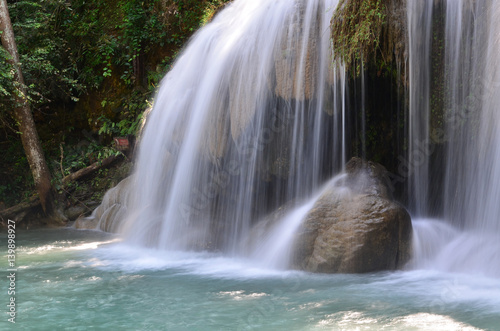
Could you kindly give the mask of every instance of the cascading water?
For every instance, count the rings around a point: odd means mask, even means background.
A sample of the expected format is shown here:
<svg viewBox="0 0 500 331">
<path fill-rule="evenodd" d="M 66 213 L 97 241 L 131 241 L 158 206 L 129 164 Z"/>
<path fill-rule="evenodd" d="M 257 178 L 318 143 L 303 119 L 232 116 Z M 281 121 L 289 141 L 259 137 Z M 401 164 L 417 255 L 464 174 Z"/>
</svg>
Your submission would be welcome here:
<svg viewBox="0 0 500 331">
<path fill-rule="evenodd" d="M 132 206 L 125 230 L 131 242 L 166 249 L 181 249 L 214 247 L 233 252 L 254 221 L 287 201 L 308 196 L 345 161 L 345 140 L 343 136 L 345 79 L 341 68 L 333 68 L 329 24 L 338 0 L 284 1 L 253 0 L 234 2 L 195 36 L 162 83 L 144 132 L 137 164 Z"/>
<path fill-rule="evenodd" d="M 437 46 L 444 49 L 441 76 L 431 78 L 440 80 L 444 98 L 442 115 L 430 111 L 429 103 L 425 100 L 430 97 L 429 92 L 431 65 L 429 44 L 434 1 L 411 2 L 408 9 L 410 37 L 420 36 L 422 40 L 410 44 L 410 68 L 421 73 L 411 78 L 411 95 L 415 99 L 409 104 L 412 115 L 410 160 L 413 154 L 413 191 L 416 201 L 414 212 L 421 216 L 429 212 L 432 196 L 439 202 L 436 212 L 457 229 L 435 221 L 417 221 L 415 247 L 417 266 L 430 266 L 441 270 L 477 272 L 499 277 L 500 273 L 500 221 L 500 132 L 500 114 L 498 110 L 500 98 L 500 23 L 497 18 L 500 13 L 500 4 L 496 1 L 460 1 L 450 0 L 443 3 L 445 20 L 442 44 Z M 431 178 L 429 163 L 434 148 L 444 151 L 441 162 L 434 162 L 442 165 L 431 170 L 438 173 L 433 178 L 441 178 L 442 186 Z M 424 22 L 423 34 L 417 31 L 416 21 Z M 434 27 L 434 38 L 439 38 L 438 27 Z M 435 237 L 431 233 L 442 234 Z M 432 65 L 441 65 L 435 61 Z M 418 204 L 418 200 L 427 202 Z"/>
</svg>

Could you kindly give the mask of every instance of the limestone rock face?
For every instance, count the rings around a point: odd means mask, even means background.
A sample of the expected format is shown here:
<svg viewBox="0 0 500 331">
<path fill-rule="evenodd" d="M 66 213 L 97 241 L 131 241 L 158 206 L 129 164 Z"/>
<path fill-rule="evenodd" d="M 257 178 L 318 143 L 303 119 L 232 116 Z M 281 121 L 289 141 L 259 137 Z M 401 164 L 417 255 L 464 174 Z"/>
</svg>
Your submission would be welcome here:
<svg viewBox="0 0 500 331">
<path fill-rule="evenodd" d="M 303 24 L 303 16 L 294 16 L 288 30 L 286 30 L 285 35 L 277 46 L 274 58 L 275 62 L 276 76 L 276 81 L 275 94 L 287 100 L 292 99 L 302 101 L 312 99 L 317 91 L 317 83 L 316 78 L 318 74 L 319 61 L 318 46 L 318 38 L 320 38 L 320 27 L 318 23 L 321 21 L 318 12 L 318 17 L 310 31 L 304 32 L 302 28 Z M 296 6 L 299 6 L 301 11 L 305 10 L 303 3 L 298 2 Z"/>
<path fill-rule="evenodd" d="M 117 233 L 123 222 L 126 215 L 127 207 L 129 204 L 129 187 L 133 177 L 131 176 L 121 181 L 118 185 L 111 189 L 106 193 L 100 206 L 88 217 L 83 217 L 76 220 L 74 227 L 78 229 L 96 229 L 112 233 Z"/>
<path fill-rule="evenodd" d="M 332 273 L 360 273 L 401 268 L 410 258 L 410 242 L 412 229 L 410 217 L 405 208 L 398 203 L 393 201 L 385 168 L 380 165 L 370 162 L 366 162 L 354 157 L 346 166 L 346 176 L 341 185 L 337 183 L 333 184 L 325 190 L 306 217 L 296 236 L 292 264 L 297 268 L 313 272 Z"/>
</svg>

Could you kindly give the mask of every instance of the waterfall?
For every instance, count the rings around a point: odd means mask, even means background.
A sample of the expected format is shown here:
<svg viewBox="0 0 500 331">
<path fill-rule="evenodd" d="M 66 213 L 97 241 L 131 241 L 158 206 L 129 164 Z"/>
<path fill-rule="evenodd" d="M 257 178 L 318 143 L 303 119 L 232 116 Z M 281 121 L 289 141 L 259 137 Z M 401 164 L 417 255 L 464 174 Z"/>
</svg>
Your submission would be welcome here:
<svg viewBox="0 0 500 331">
<path fill-rule="evenodd" d="M 342 67 L 333 65 L 329 24 L 338 0 L 295 0 L 279 1 L 257 0 L 236 0 L 220 13 L 214 20 L 195 35 L 162 82 L 142 135 L 132 191 L 133 201 L 124 229 L 129 242 L 157 248 L 173 250 L 213 248 L 231 252 L 236 251 L 242 238 L 256 221 L 285 202 L 309 197 L 345 160 L 345 80 Z"/>
<path fill-rule="evenodd" d="M 443 1 L 440 8 L 436 8 L 435 1 L 410 2 L 408 9 L 410 39 L 410 72 L 416 73 L 410 80 L 410 133 L 410 160 L 413 155 L 421 157 L 421 163 L 414 159 L 415 169 L 410 190 L 416 202 L 413 207 L 414 214 L 428 217 L 432 211 L 445 221 L 422 221 L 415 229 L 415 258 L 419 267 L 431 265 L 435 268 L 454 271 L 478 272 L 499 277 L 500 234 L 500 116 L 498 109 L 500 102 L 500 23 L 497 18 L 500 13 L 500 4 L 496 1 L 484 0 L 480 1 L 454 0 Z M 430 104 L 435 96 L 442 96 L 443 101 L 440 107 L 433 108 Z M 436 41 L 430 47 L 431 37 Z M 417 31 L 419 24 L 425 28 Z M 429 90 L 433 81 L 434 89 Z M 440 20 L 445 22 L 440 26 Z"/>
<path fill-rule="evenodd" d="M 129 184 L 127 215 L 122 231 L 128 243 L 168 250 L 218 250 L 231 254 L 239 254 L 254 225 L 286 206 L 300 206 L 281 215 L 281 222 L 273 223 L 274 232 L 262 233 L 255 255 L 262 256 L 274 252 L 263 264 L 283 267 L 294 232 L 313 204 L 320 187 L 341 170 L 346 161 L 356 151 L 367 156 L 374 123 L 369 122 L 375 111 L 368 70 L 360 75 L 360 92 L 349 92 L 349 81 L 356 83 L 342 65 L 333 61 L 330 21 L 339 0 L 235 0 L 216 16 L 212 22 L 195 34 L 162 82 L 141 138 L 135 174 Z M 408 207 L 415 221 L 413 268 L 440 268 L 447 271 L 472 271 L 500 277 L 500 248 L 497 244 L 500 234 L 500 115 L 497 110 L 500 100 L 500 20 L 500 3 L 490 0 L 407 1 L 408 56 L 405 69 L 398 63 L 398 73 L 408 73 L 408 109 L 404 113 L 406 129 L 404 140 L 395 144 L 408 153 L 403 156 L 398 149 L 392 156 L 400 161 L 397 178 L 407 182 Z M 399 137 L 394 127 L 387 136 Z M 124 214 L 114 209 L 110 216 Z"/>
</svg>

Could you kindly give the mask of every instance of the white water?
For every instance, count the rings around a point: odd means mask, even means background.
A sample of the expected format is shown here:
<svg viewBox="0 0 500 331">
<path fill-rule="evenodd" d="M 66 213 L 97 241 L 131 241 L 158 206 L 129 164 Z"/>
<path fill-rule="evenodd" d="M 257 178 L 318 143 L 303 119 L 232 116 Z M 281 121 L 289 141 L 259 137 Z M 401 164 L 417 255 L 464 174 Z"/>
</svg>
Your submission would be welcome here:
<svg viewBox="0 0 500 331">
<path fill-rule="evenodd" d="M 410 84 L 409 91 L 408 141 L 409 145 L 407 158 L 404 166 L 406 171 L 400 175 L 408 178 L 409 194 L 409 207 L 413 215 L 420 216 L 428 212 L 429 179 L 429 154 L 425 146 L 429 141 L 429 122 L 430 110 L 429 106 L 430 92 L 430 56 L 432 37 L 432 13 L 433 1 L 429 0 L 421 1 L 407 1 L 408 34 L 408 54 L 409 80 Z"/>
</svg>

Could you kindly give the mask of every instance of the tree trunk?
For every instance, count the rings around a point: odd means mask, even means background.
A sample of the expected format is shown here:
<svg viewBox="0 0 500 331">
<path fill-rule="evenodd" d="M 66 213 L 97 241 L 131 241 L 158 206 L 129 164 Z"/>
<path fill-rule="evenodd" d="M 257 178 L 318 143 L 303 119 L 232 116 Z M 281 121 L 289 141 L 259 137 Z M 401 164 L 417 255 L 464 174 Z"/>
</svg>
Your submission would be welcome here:
<svg viewBox="0 0 500 331">
<path fill-rule="evenodd" d="M 27 92 L 19 62 L 19 57 L 7 5 L 6 0 L 0 0 L 0 26 L 2 46 L 10 53 L 11 57 L 9 61 L 12 65 L 15 71 L 14 78 L 18 86 L 15 97 L 14 114 L 19 126 L 22 142 L 31 170 L 43 210 L 47 214 L 53 213 L 53 201 L 51 180 L 51 176 L 46 163 L 38 135 L 32 115 L 29 102 L 27 98 Z"/>
</svg>

